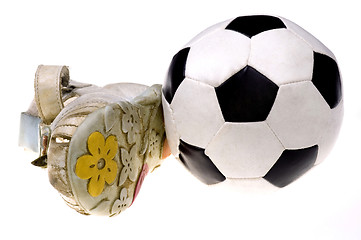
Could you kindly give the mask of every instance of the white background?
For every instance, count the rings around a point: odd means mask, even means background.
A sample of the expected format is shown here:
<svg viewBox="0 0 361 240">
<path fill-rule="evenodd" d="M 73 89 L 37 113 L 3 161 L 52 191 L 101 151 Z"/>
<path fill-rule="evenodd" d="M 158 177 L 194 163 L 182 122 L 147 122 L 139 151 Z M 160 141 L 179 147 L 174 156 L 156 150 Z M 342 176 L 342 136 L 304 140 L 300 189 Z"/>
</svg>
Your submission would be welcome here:
<svg viewBox="0 0 361 240">
<path fill-rule="evenodd" d="M 360 70 L 361 43 L 360 30 L 361 16 L 356 1 L 256 1 L 198 1 L 194 0 L 170 1 L 77 1 L 0 1 L 0 44 L 1 112 L 0 229 L 0 239 L 187 239 L 361 239 L 361 159 L 360 155 L 361 97 Z M 24 152 L 17 145 L 20 112 L 26 110 L 33 96 L 33 79 L 38 64 L 57 64 L 70 66 L 71 79 L 102 85 L 115 82 L 136 82 L 144 84 L 162 83 L 172 56 L 195 35 L 207 27 L 223 20 L 246 14 L 275 14 L 288 18 L 312 33 L 335 53 L 344 79 L 345 113 L 344 122 L 338 142 L 328 159 L 292 185 L 272 194 L 232 192 L 207 187 L 200 183 L 173 158 L 168 158 L 160 169 L 148 176 L 137 199 L 131 208 L 115 218 L 83 216 L 68 208 L 48 181 L 46 171 L 29 165 L 34 156 Z"/>
</svg>

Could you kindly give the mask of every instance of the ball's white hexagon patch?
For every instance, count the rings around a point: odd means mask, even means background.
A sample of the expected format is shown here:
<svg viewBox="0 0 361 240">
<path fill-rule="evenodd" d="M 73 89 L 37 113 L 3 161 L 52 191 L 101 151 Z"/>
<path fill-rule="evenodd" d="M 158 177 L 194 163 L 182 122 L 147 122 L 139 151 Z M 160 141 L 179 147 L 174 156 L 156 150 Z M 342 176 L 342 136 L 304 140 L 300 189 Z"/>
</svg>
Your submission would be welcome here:
<svg viewBox="0 0 361 240">
<path fill-rule="evenodd" d="M 276 192 L 279 188 L 275 186 L 263 178 L 259 177 L 261 178 L 226 178 L 226 180 L 211 186 L 214 188 L 216 188 L 224 190 L 225 189 L 230 190 L 236 193 L 247 194 L 252 194 L 248 196 L 255 196 L 262 195 L 266 193 Z"/>
<path fill-rule="evenodd" d="M 316 165 L 320 163 L 325 159 L 332 149 L 337 139 L 342 123 L 344 110 L 343 101 L 341 101 L 336 108 L 332 109 L 328 123 L 323 133 L 318 145 L 319 145 L 319 149 L 318 156 L 316 161 Z"/>
<path fill-rule="evenodd" d="M 192 45 L 199 41 L 206 36 L 213 33 L 217 31 L 222 31 L 227 27 L 229 23 L 233 21 L 233 19 L 231 19 L 221 22 L 209 27 L 203 31 L 198 34 L 187 43 L 184 47 L 192 47 Z"/>
<path fill-rule="evenodd" d="M 282 153 L 284 149 L 282 145 L 268 126 L 266 122 L 244 123 L 232 123 L 226 122 L 204 151 L 210 158 L 219 170 L 228 178 L 250 178 L 263 177 L 274 164 Z"/>
<path fill-rule="evenodd" d="M 207 84 L 186 78 L 179 87 L 172 101 L 171 106 L 174 118 L 180 138 L 190 144 L 201 148 L 205 148 L 209 142 L 223 124 L 224 122 L 223 116 L 217 100 L 215 89 Z"/>
<path fill-rule="evenodd" d="M 313 84 L 309 81 L 300 82 L 284 85 L 280 87 L 274 104 L 266 121 L 285 147 L 288 149 L 298 149 L 307 147 L 317 145 L 322 133 L 325 131 L 325 127 L 327 126 L 331 110 L 322 96 Z"/>
<path fill-rule="evenodd" d="M 168 143 L 172 154 L 176 157 L 179 155 L 179 150 L 178 148 L 180 143 L 179 138 L 179 137 L 173 116 L 173 111 L 165 98 L 163 94 L 162 95 L 162 103 L 164 119 L 166 134 Z"/>
<path fill-rule="evenodd" d="M 249 65 L 256 69 L 278 85 L 300 81 L 311 80 L 313 71 L 313 52 L 310 46 L 303 40 L 298 37 L 288 29 L 277 29 L 275 30 L 267 31 L 254 36 L 251 40 L 251 50 L 249 60 Z"/>
<path fill-rule="evenodd" d="M 186 77 L 206 83 L 214 87 L 217 87 L 234 74 L 246 66 L 248 61 L 250 46 L 250 39 L 243 35 L 234 31 L 226 30 L 221 31 L 217 31 L 204 37 L 193 45 L 190 50 L 188 56 L 185 73 Z"/>
<path fill-rule="evenodd" d="M 314 51 L 328 56 L 336 60 L 336 59 L 333 53 L 320 41 L 311 34 L 298 25 L 287 19 L 283 18 L 280 17 L 289 30 L 296 34 L 310 45 Z"/>
</svg>

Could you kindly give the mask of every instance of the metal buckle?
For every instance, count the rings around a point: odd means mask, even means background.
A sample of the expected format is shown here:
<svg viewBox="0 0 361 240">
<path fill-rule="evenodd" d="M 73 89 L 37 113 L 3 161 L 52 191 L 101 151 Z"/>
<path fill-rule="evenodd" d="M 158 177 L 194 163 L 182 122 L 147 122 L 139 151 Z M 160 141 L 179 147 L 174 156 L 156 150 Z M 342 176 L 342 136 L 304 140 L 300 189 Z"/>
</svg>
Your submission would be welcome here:
<svg viewBox="0 0 361 240">
<path fill-rule="evenodd" d="M 38 158 L 32 162 L 33 165 L 41 167 L 46 167 L 47 163 L 47 153 L 51 132 L 50 126 L 43 123 L 40 117 L 34 116 L 24 112 L 21 115 L 19 137 L 19 146 L 20 146 L 39 154 L 39 158 Z"/>
</svg>

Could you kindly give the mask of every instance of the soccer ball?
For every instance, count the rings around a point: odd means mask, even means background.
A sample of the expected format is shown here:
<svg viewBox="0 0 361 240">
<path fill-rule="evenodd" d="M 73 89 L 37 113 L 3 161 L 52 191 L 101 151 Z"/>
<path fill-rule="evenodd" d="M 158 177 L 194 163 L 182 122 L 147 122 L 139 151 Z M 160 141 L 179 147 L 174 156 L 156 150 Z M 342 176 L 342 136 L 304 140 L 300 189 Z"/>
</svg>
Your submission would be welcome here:
<svg viewBox="0 0 361 240">
<path fill-rule="evenodd" d="M 219 23 L 203 31 L 182 48 L 172 59 L 163 88 L 163 106 L 167 139 L 173 155 L 177 157 L 193 175 L 203 182 L 209 185 L 227 182 L 245 183 L 251 187 L 266 186 L 285 187 L 316 165 L 323 161 L 330 151 L 337 137 L 343 117 L 343 107 L 341 79 L 337 63 L 334 54 L 314 37 L 296 24 L 282 17 L 259 15 L 257 16 L 243 16 Z"/>
</svg>

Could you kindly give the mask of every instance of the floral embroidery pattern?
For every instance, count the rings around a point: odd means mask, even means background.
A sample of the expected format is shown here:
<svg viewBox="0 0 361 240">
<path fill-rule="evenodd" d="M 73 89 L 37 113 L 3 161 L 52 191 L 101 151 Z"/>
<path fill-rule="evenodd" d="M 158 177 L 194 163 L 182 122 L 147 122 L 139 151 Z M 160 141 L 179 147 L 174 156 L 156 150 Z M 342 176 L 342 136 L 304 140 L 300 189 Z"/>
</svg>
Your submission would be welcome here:
<svg viewBox="0 0 361 240">
<path fill-rule="evenodd" d="M 159 154 L 159 144 L 161 143 L 161 139 L 160 134 L 158 134 L 153 128 L 150 132 L 149 143 L 149 151 L 151 156 L 156 157 L 154 154 L 156 154 L 157 150 Z"/>
<path fill-rule="evenodd" d="M 132 202 L 132 198 L 131 197 L 127 197 L 128 193 L 126 188 L 122 188 L 120 194 L 120 198 L 115 201 L 112 207 L 111 212 L 111 216 L 118 214 L 123 211 L 130 206 Z"/>
<path fill-rule="evenodd" d="M 129 152 L 121 147 L 121 157 L 123 165 L 123 167 L 120 174 L 119 181 L 119 186 L 120 186 L 125 182 L 128 177 L 134 183 L 138 175 L 139 170 L 141 166 L 141 161 L 135 158 L 138 156 L 136 150 L 136 145 L 134 145 Z"/>
<path fill-rule="evenodd" d="M 82 179 L 90 179 L 88 185 L 88 192 L 91 196 L 95 197 L 99 195 L 103 192 L 105 183 L 111 184 L 115 180 L 117 173 L 118 168 L 117 163 L 113 160 L 118 150 L 117 142 L 115 136 L 110 136 L 105 140 L 104 136 L 99 132 L 94 132 L 88 137 L 87 144 L 90 155 L 84 155 L 78 158 L 76 163 L 75 172 L 78 177 Z"/>
<path fill-rule="evenodd" d="M 124 112 L 125 112 L 122 118 L 122 131 L 127 134 L 127 138 L 129 143 L 131 144 L 135 142 L 135 135 L 139 133 L 141 129 L 140 118 L 138 112 L 136 108 L 129 104 L 123 104 L 122 109 L 123 107 Z"/>
</svg>

